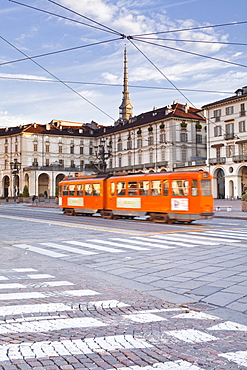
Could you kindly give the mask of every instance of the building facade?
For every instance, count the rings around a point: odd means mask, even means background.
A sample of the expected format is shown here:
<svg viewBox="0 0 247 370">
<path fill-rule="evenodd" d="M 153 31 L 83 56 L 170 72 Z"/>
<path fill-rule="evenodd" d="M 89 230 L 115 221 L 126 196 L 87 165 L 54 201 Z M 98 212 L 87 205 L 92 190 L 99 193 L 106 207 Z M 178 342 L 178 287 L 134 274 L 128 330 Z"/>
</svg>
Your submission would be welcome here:
<svg viewBox="0 0 247 370">
<path fill-rule="evenodd" d="M 167 171 L 177 170 L 186 166 L 204 166 L 206 162 L 206 121 L 201 115 L 201 110 L 174 102 L 172 105 L 150 111 L 128 119 L 119 119 L 114 126 L 101 126 L 94 122 L 83 124 L 53 120 L 44 126 L 35 123 L 23 126 L 0 129 L 0 196 L 5 198 L 18 196 L 27 187 L 30 195 L 37 195 L 44 194 L 51 197 L 56 196 L 58 183 L 66 175 L 74 175 L 78 172 L 88 174 L 96 172 L 101 168 L 102 161 L 105 162 L 108 172 L 115 173 Z M 98 152 L 99 148 L 104 149 L 105 156 L 102 160 L 102 155 Z"/>
<path fill-rule="evenodd" d="M 235 91 L 235 95 L 206 105 L 202 107 L 205 111 L 208 129 L 207 157 L 208 168 L 213 177 L 213 193 L 215 198 L 240 198 L 243 193 L 247 188 L 247 86 Z"/>
</svg>

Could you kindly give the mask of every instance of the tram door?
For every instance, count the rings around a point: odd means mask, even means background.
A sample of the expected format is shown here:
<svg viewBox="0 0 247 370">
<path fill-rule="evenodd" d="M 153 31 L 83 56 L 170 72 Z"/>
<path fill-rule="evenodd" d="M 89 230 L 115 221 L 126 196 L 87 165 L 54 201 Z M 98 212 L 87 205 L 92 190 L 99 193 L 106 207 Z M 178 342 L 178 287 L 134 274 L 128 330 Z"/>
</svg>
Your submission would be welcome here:
<svg viewBox="0 0 247 370">
<path fill-rule="evenodd" d="M 221 169 L 219 169 L 217 173 L 217 198 L 220 199 L 225 199 L 225 180 L 224 171 Z"/>
</svg>

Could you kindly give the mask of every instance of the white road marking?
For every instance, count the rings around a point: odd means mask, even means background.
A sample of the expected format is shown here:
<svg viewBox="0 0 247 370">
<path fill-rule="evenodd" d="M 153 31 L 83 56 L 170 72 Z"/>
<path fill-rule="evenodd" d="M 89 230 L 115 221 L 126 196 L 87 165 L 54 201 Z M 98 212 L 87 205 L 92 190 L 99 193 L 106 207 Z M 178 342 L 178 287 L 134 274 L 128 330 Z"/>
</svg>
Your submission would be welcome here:
<svg viewBox="0 0 247 370">
<path fill-rule="evenodd" d="M 194 311 L 189 311 L 191 312 L 179 314 L 172 317 L 173 318 L 193 319 L 200 320 L 219 320 L 219 317 L 214 316 L 206 313 Z"/>
<path fill-rule="evenodd" d="M 114 336 L 110 336 L 91 338 L 70 340 L 52 341 L 28 342 L 17 344 L 9 344 L 0 346 L 0 361 L 9 361 L 27 358 L 48 358 L 51 356 L 76 355 L 80 354 L 84 355 L 91 354 L 94 352 L 100 352 L 113 351 L 121 349 L 146 348 L 154 347 L 143 339 L 137 339 L 130 335 L 116 335 Z"/>
<path fill-rule="evenodd" d="M 97 301 L 85 302 L 85 307 L 86 309 L 91 308 L 89 309 L 95 308 L 99 309 L 100 308 L 104 309 L 109 308 L 114 308 L 129 307 L 129 304 L 126 304 L 117 300 L 103 300 L 101 301 Z M 79 305 L 82 306 L 83 304 L 83 303 Z"/>
<path fill-rule="evenodd" d="M 38 285 L 41 287 L 52 287 L 65 286 L 69 286 L 74 285 L 74 283 L 66 281 L 53 281 L 49 282 L 43 282 Z M 36 284 L 35 285 L 36 287 Z"/>
<path fill-rule="evenodd" d="M 125 367 L 118 368 L 118 370 L 151 370 L 155 369 L 168 370 L 202 370 L 202 368 L 192 364 L 189 362 L 182 360 L 176 360 L 174 361 L 160 362 L 152 364 L 153 365 L 142 366 L 136 365 Z M 108 370 L 116 370 L 112 368 Z"/>
<path fill-rule="evenodd" d="M 65 291 L 62 293 L 66 295 L 77 296 L 84 296 L 93 295 L 97 295 L 101 294 L 97 292 L 89 289 L 85 290 L 71 290 Z"/>
<path fill-rule="evenodd" d="M 188 244 L 181 242 L 174 241 L 180 237 L 174 238 L 167 238 L 166 235 L 157 235 L 155 236 L 150 236 L 153 240 L 158 242 L 162 241 L 160 239 L 164 240 L 165 243 L 174 245 L 179 246 L 190 247 L 194 247 L 197 245 L 195 244 Z"/>
<path fill-rule="evenodd" d="M 181 234 L 171 235 L 152 235 L 152 237 L 163 239 L 167 242 L 169 243 L 169 241 L 175 241 L 177 245 L 177 243 L 179 243 L 178 245 L 190 246 L 194 247 L 194 246 L 199 244 L 204 245 L 217 245 L 217 243 L 212 243 L 208 241 L 209 242 L 204 242 L 200 240 L 191 240 L 190 236 L 184 235 L 186 234 Z M 184 240 L 182 241 L 187 242 L 186 238 L 189 238 L 188 243 L 190 244 L 187 244 L 179 242 L 179 240 Z M 191 246 L 190 243 L 193 243 Z"/>
<path fill-rule="evenodd" d="M 165 245 L 161 244 L 156 244 L 158 243 L 162 243 L 161 242 L 160 240 L 154 240 L 153 243 L 153 247 L 155 247 L 163 249 L 173 249 L 176 247 L 173 247 L 169 245 L 170 246 L 163 244 Z M 148 240 L 147 237 L 134 237 L 134 239 L 146 241 Z M 157 243 L 154 243 L 154 241 L 157 242 Z"/>
<path fill-rule="evenodd" d="M 185 239 L 184 241 L 188 241 L 186 239 L 188 239 L 192 242 L 197 244 L 208 245 L 217 245 L 220 243 L 216 243 L 209 241 L 207 237 L 199 237 L 188 235 L 184 233 L 179 236 L 183 239 Z M 177 239 L 179 238 L 177 237 L 175 238 Z M 195 241 L 192 239 L 196 239 Z M 201 240 L 204 239 L 205 241 Z M 176 237 L 172 237 L 174 238 Z"/>
<path fill-rule="evenodd" d="M 0 294 L 0 301 L 3 300 L 13 300 L 30 299 L 43 298 L 47 297 L 43 294 L 38 292 L 28 292 L 26 293 L 12 293 Z"/>
<path fill-rule="evenodd" d="M 73 328 L 92 327 L 96 327 L 105 326 L 107 325 L 95 318 L 84 317 L 82 318 L 77 318 L 55 319 L 51 318 L 39 321 L 18 323 L 18 322 L 2 325 L 0 327 L 0 333 L 3 334 L 13 333 L 36 332 L 45 332 Z"/>
<path fill-rule="evenodd" d="M 235 241 L 242 240 L 243 238 L 243 237 L 236 235 L 231 235 L 230 233 L 226 232 L 224 232 L 223 236 L 234 240 L 234 239 L 238 239 Z M 222 231 L 204 231 L 204 233 L 211 235 L 220 236 L 222 235 Z"/>
<path fill-rule="evenodd" d="M 235 242 L 239 242 L 239 240 L 234 240 L 236 241 L 227 239 L 225 237 L 219 238 L 218 235 L 211 235 L 209 234 L 207 235 L 206 236 L 204 230 L 203 232 L 201 231 L 199 235 L 202 236 L 200 235 L 205 235 L 205 237 L 210 237 L 209 240 L 222 242 L 226 242 L 230 243 L 229 242 L 233 243 Z M 198 235 L 198 232 L 188 232 L 188 234 L 197 235 Z"/>
<path fill-rule="evenodd" d="M 37 247 L 26 244 L 15 244 L 12 246 L 19 248 L 31 251 L 31 252 L 40 253 L 38 254 L 48 255 L 46 256 L 57 258 L 66 257 L 67 255 L 51 251 Z"/>
<path fill-rule="evenodd" d="M 60 303 L 50 303 L 46 304 L 38 304 L 30 305 L 32 304 L 24 305 L 15 305 L 0 307 L 0 316 L 5 316 L 18 315 L 28 313 L 45 313 L 49 312 L 66 311 L 70 311 L 72 310 L 71 306 Z"/>
<path fill-rule="evenodd" d="M 60 244 L 52 243 L 38 243 L 45 246 L 46 246 L 63 250 L 74 253 L 84 255 L 89 255 L 98 254 L 95 252 L 91 251 L 87 251 L 77 248 L 66 246 Z"/>
<path fill-rule="evenodd" d="M 141 241 L 137 240 L 133 240 L 133 238 L 129 239 L 113 238 L 110 239 L 112 240 L 121 241 L 125 243 L 129 242 L 129 241 L 133 244 L 148 246 L 155 247 L 153 246 L 163 248 L 163 244 L 157 245 L 157 243 L 155 243 L 155 246 L 153 242 Z M 122 246 L 125 247 L 125 245 Z M 147 238 L 146 240 L 148 240 Z"/>
<path fill-rule="evenodd" d="M 55 278 L 55 277 L 49 274 L 33 274 L 29 275 L 26 275 L 31 279 L 42 279 L 51 278 Z"/>
<path fill-rule="evenodd" d="M 15 268 L 11 270 L 14 270 L 12 271 L 19 272 L 35 272 L 38 270 L 31 268 Z"/>
<path fill-rule="evenodd" d="M 92 248 L 98 250 L 100 250 L 112 253 L 116 253 L 123 252 L 123 250 L 112 248 L 107 247 L 99 246 L 85 242 L 73 241 L 66 241 L 66 243 L 74 245 L 83 246 L 83 247 Z"/>
<path fill-rule="evenodd" d="M 0 284 L 0 290 L 5 289 L 15 289 L 26 288 L 26 286 L 22 284 L 16 283 L 6 283 L 4 284 Z"/>
<path fill-rule="evenodd" d="M 0 281 L 10 280 L 8 278 L 4 276 L 0 276 Z"/>
<path fill-rule="evenodd" d="M 182 330 L 178 330 L 166 331 L 165 333 L 170 336 L 172 336 L 180 340 L 184 341 L 188 343 L 196 343 L 212 341 L 214 341 L 220 339 L 216 337 L 200 331 L 192 329 L 186 329 Z"/>
<path fill-rule="evenodd" d="M 217 355 L 223 357 L 230 361 L 232 361 L 236 363 L 240 366 L 242 366 L 247 367 L 247 351 L 239 351 L 235 352 L 230 352 Z"/>
<path fill-rule="evenodd" d="M 106 240 L 91 239 L 90 241 L 94 242 L 95 243 L 101 243 L 109 245 L 112 245 L 118 247 L 122 247 L 135 250 L 149 250 L 148 248 L 135 246 L 131 245 L 125 245 L 115 242 L 113 242 L 108 240 L 104 241 Z"/>
<path fill-rule="evenodd" d="M 221 330 L 238 331 L 247 331 L 247 326 L 243 325 L 233 322 L 229 321 L 225 321 L 227 322 L 224 322 L 214 326 L 208 328 L 208 330 Z"/>
<path fill-rule="evenodd" d="M 151 322 L 166 321 L 168 320 L 162 317 L 151 313 L 134 313 L 136 314 L 123 315 L 124 318 L 137 322 L 142 323 Z"/>
</svg>

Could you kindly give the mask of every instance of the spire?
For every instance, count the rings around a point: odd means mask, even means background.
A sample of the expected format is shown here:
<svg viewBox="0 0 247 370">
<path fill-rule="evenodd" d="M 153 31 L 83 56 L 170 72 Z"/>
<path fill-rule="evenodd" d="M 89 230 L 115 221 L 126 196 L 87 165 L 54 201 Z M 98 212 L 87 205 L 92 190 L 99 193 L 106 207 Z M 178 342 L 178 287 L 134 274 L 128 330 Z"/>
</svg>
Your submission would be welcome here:
<svg viewBox="0 0 247 370">
<path fill-rule="evenodd" d="M 123 90 L 123 97 L 122 102 L 119 108 L 120 119 L 124 120 L 128 119 L 127 120 L 132 116 L 132 111 L 133 107 L 130 102 L 128 87 L 128 75 L 127 56 L 127 51 L 125 46 L 124 53 L 124 71 Z"/>
</svg>

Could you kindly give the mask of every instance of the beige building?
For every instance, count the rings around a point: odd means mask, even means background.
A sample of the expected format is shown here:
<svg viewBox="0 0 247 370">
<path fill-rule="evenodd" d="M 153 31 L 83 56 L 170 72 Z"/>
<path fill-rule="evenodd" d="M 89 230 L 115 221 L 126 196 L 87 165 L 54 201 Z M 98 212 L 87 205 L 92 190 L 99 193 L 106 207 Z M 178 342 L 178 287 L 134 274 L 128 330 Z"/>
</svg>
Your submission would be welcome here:
<svg viewBox="0 0 247 370">
<path fill-rule="evenodd" d="M 206 113 L 208 130 L 207 158 L 208 168 L 213 177 L 213 193 L 215 198 L 235 198 L 240 197 L 247 187 L 247 86 L 235 91 L 235 95 L 206 105 L 203 107 Z"/>
</svg>

